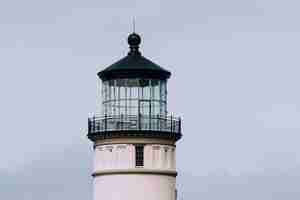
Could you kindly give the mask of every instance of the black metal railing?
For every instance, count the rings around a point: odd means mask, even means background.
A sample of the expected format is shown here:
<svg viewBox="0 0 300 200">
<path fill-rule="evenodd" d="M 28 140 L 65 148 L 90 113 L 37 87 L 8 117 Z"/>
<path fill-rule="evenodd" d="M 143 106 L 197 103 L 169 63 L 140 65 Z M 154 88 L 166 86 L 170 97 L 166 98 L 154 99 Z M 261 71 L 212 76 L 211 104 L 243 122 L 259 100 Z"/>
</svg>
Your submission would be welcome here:
<svg viewBox="0 0 300 200">
<path fill-rule="evenodd" d="M 164 132 L 168 132 L 177 134 L 181 134 L 181 119 L 172 116 L 150 115 L 118 115 L 110 116 L 106 115 L 101 117 L 93 117 L 88 119 L 88 134 L 90 135 L 97 134 L 101 134 L 102 132 L 119 131 L 147 131 Z"/>
</svg>

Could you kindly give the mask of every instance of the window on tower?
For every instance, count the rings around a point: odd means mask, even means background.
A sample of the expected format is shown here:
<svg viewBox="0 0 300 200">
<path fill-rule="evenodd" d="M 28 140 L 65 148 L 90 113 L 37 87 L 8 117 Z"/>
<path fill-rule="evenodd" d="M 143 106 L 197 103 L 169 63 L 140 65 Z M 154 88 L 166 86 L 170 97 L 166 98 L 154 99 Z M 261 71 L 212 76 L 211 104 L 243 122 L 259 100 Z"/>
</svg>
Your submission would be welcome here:
<svg viewBox="0 0 300 200">
<path fill-rule="evenodd" d="M 143 167 L 144 165 L 144 145 L 136 145 L 135 148 L 135 159 L 136 167 Z"/>
</svg>

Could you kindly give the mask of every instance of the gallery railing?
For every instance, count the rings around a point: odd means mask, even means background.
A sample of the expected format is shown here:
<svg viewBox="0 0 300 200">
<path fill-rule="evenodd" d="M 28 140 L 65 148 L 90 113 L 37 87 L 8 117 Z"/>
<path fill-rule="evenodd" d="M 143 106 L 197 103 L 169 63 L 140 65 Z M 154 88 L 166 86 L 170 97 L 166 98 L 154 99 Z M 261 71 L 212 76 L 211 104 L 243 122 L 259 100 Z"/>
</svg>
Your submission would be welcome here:
<svg viewBox="0 0 300 200">
<path fill-rule="evenodd" d="M 120 115 L 108 116 L 107 115 L 100 117 L 93 117 L 88 119 L 88 135 L 100 134 L 104 132 L 117 131 L 145 131 L 166 132 L 178 134 L 181 134 L 181 118 L 176 118 L 172 116 L 150 115 Z"/>
</svg>

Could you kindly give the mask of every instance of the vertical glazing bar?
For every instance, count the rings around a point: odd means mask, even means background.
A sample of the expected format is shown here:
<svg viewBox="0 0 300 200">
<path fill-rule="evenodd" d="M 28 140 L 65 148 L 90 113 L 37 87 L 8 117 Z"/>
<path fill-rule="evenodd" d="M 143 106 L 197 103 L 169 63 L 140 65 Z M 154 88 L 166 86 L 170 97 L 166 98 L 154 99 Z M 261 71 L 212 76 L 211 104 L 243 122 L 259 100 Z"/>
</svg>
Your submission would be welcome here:
<svg viewBox="0 0 300 200">
<path fill-rule="evenodd" d="M 109 111 L 108 110 L 110 109 L 111 95 L 111 88 L 110 83 L 108 80 L 107 95 L 105 106 L 105 113 L 103 114 L 109 114 Z"/>
<path fill-rule="evenodd" d="M 141 108 L 140 103 L 141 97 L 140 99 L 141 93 L 140 95 L 141 91 L 140 93 L 141 88 L 140 84 L 140 80 L 138 80 L 138 89 L 137 87 L 138 91 L 138 102 L 137 100 L 138 106 L 137 104 L 138 108 L 138 130 L 141 130 Z"/>
<path fill-rule="evenodd" d="M 153 81 L 149 80 L 149 87 L 147 92 L 147 88 L 146 90 L 147 94 L 149 91 L 150 95 L 149 93 L 150 98 L 149 103 L 149 113 L 146 114 L 149 115 L 149 130 L 151 130 L 152 116 L 151 118 L 152 110 L 151 112 L 152 97 L 152 82 Z"/>
<path fill-rule="evenodd" d="M 125 101 L 124 99 L 125 103 L 125 116 L 129 115 L 128 114 L 127 111 L 128 103 L 127 90 L 128 89 L 127 86 L 127 79 L 124 85 L 125 89 Z"/>
<path fill-rule="evenodd" d="M 168 109 L 167 104 L 168 99 L 167 92 L 168 92 L 167 89 L 167 80 L 164 81 L 165 88 L 164 86 L 165 90 L 164 93 L 165 91 L 165 115 L 167 115 L 168 111 L 167 107 Z"/>
<path fill-rule="evenodd" d="M 162 83 L 161 85 L 162 81 L 163 80 L 159 80 L 159 98 L 158 96 L 159 100 L 159 114 L 161 115 L 163 111 L 162 108 L 163 104 L 162 103 L 163 100 L 162 95 Z"/>
<path fill-rule="evenodd" d="M 106 112 L 106 106 L 104 105 L 106 105 L 105 101 L 106 103 L 105 92 L 105 82 L 101 82 L 103 83 L 101 87 L 101 92 L 102 106 L 102 113 L 105 114 Z"/>
<path fill-rule="evenodd" d="M 114 95 L 113 102 L 112 115 L 114 116 L 116 113 L 115 114 L 116 110 L 116 80 L 113 80 L 114 84 L 113 82 L 113 91 Z"/>
<path fill-rule="evenodd" d="M 132 105 L 132 100 L 133 102 L 132 97 L 132 88 L 134 87 L 129 87 L 129 91 L 130 89 L 129 94 L 129 115 L 132 115 L 133 112 L 131 111 L 133 110 Z"/>
<path fill-rule="evenodd" d="M 173 132 L 173 118 L 171 114 L 171 132 Z"/>
<path fill-rule="evenodd" d="M 105 111 L 105 107 L 104 104 L 105 106 L 104 101 L 105 103 L 104 94 L 104 83 L 103 81 L 101 87 L 100 85 L 101 89 L 101 99 L 102 103 L 101 101 L 102 107 L 102 112 L 104 115 Z M 97 85 L 98 87 L 98 84 Z"/>
<path fill-rule="evenodd" d="M 107 95 L 107 89 L 109 86 L 108 81 L 104 81 L 106 82 L 103 82 L 102 89 L 102 98 L 104 109 L 104 113 L 106 113 L 107 106 L 106 108 L 105 103 L 106 101 L 107 103 L 108 98 L 107 97 L 108 93 Z"/>
<path fill-rule="evenodd" d="M 105 93 L 106 93 L 105 108 L 105 114 L 108 114 L 109 112 L 110 107 L 108 101 L 109 103 L 111 99 L 110 98 L 110 91 L 111 93 L 110 89 L 110 85 L 108 80 L 107 82 L 106 89 Z"/>
<path fill-rule="evenodd" d="M 118 96 L 118 116 L 120 116 L 121 112 L 121 102 L 120 98 L 121 94 L 121 89 L 120 82 L 118 88 L 117 86 Z"/>
</svg>

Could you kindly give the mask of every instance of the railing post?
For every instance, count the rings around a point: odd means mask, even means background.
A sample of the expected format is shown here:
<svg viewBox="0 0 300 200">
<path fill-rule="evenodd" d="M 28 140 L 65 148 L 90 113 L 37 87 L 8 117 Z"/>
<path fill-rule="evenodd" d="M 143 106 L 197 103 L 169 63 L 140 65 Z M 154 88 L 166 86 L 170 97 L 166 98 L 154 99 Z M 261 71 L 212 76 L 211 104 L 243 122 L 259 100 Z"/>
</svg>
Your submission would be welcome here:
<svg viewBox="0 0 300 200">
<path fill-rule="evenodd" d="M 141 130 L 141 117 L 140 116 L 141 114 L 139 112 L 138 117 L 138 130 Z"/>
<path fill-rule="evenodd" d="M 91 122 L 89 117 L 88 119 L 88 134 L 92 133 L 91 132 Z"/>
<path fill-rule="evenodd" d="M 124 128 L 124 123 L 123 114 L 121 114 L 121 121 L 120 119 L 121 125 L 121 130 L 125 129 Z"/>
<path fill-rule="evenodd" d="M 151 130 L 152 117 L 153 116 L 149 115 L 149 130 Z"/>
<path fill-rule="evenodd" d="M 179 126 L 178 130 L 179 128 L 178 133 L 181 133 L 181 117 L 179 117 Z"/>
<path fill-rule="evenodd" d="M 95 116 L 93 116 L 92 124 L 92 128 L 94 133 L 96 132 L 96 127 Z"/>
<path fill-rule="evenodd" d="M 105 116 L 104 121 L 104 128 L 106 133 L 107 129 L 107 114 L 105 114 L 104 118 Z"/>
<path fill-rule="evenodd" d="M 167 131 L 168 125 L 168 119 L 167 115 L 163 115 L 163 131 Z M 162 125 L 161 124 L 161 126 L 162 126 Z M 161 129 L 162 129 L 162 128 L 161 127 Z"/>
<path fill-rule="evenodd" d="M 159 119 L 160 121 L 158 113 L 156 117 L 157 123 L 157 128 L 155 129 L 160 130 L 159 125 L 159 121 L 160 123 Z"/>
</svg>

